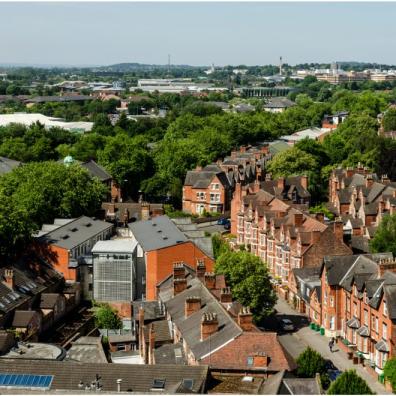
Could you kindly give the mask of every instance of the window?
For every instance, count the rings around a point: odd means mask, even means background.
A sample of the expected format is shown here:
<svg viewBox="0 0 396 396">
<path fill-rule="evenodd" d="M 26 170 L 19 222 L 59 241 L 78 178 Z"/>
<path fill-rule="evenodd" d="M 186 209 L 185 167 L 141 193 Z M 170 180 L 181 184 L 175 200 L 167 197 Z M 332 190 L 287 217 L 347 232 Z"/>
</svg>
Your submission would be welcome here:
<svg viewBox="0 0 396 396">
<path fill-rule="evenodd" d="M 388 333 L 387 324 L 383 323 L 382 336 L 382 338 L 386 341 L 388 337 Z"/>
<path fill-rule="evenodd" d="M 327 305 L 327 291 L 325 291 L 324 296 L 324 305 Z"/>
<path fill-rule="evenodd" d="M 364 310 L 364 323 L 367 327 L 368 325 L 368 311 L 366 310 Z"/>
<path fill-rule="evenodd" d="M 214 183 L 212 184 L 211 185 L 211 189 L 214 190 L 219 190 L 219 184 L 218 183 Z"/>
<path fill-rule="evenodd" d="M 206 194 L 203 192 L 197 192 L 196 194 L 197 200 L 205 200 L 206 198 Z"/>
<path fill-rule="evenodd" d="M 332 316 L 330 318 L 330 330 L 335 330 L 335 318 L 336 317 Z"/>
<path fill-rule="evenodd" d="M 253 357 L 247 357 L 247 365 L 249 366 L 253 366 Z"/>
<path fill-rule="evenodd" d="M 125 345 L 126 344 L 117 344 L 117 351 L 124 351 L 126 350 Z"/>
<path fill-rule="evenodd" d="M 383 312 L 384 316 L 388 316 L 388 314 L 387 305 L 385 301 L 383 303 Z"/>
<path fill-rule="evenodd" d="M 347 296 L 346 301 L 346 311 L 349 312 L 350 312 L 350 300 Z"/>
<path fill-rule="evenodd" d="M 330 299 L 330 307 L 334 307 L 334 297 L 331 296 Z"/>
<path fill-rule="evenodd" d="M 354 316 L 356 316 L 357 318 L 358 314 L 358 307 L 356 302 L 354 302 L 353 305 L 353 312 Z"/>
<path fill-rule="evenodd" d="M 379 330 L 378 331 L 379 327 L 379 324 L 378 317 L 375 317 L 375 330 L 377 334 Z"/>
</svg>

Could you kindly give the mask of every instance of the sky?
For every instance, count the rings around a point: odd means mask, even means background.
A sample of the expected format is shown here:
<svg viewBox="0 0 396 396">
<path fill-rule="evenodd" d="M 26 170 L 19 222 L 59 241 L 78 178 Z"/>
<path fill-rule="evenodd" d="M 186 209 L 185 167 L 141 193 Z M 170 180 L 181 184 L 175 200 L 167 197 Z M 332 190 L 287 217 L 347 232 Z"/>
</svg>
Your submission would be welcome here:
<svg viewBox="0 0 396 396">
<path fill-rule="evenodd" d="M 356 61 L 396 64 L 396 3 L 267 3 L 229 3 L 225 2 L 175 3 L 154 2 L 64 3 L 0 3 L 0 64 L 8 63 L 66 65 L 107 65 L 125 62 L 134 62 L 152 64 L 166 64 L 170 53 L 172 64 L 207 65 L 251 65 L 278 64 L 280 55 L 290 65 L 309 62 Z"/>
</svg>

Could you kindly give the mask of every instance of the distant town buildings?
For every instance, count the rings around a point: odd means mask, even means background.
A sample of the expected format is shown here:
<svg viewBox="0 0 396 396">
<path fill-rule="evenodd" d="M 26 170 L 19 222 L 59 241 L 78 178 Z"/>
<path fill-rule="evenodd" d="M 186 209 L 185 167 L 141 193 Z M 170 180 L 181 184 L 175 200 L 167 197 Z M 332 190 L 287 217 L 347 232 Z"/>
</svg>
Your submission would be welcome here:
<svg viewBox="0 0 396 396">
<path fill-rule="evenodd" d="M 71 132 L 82 133 L 91 131 L 93 126 L 93 122 L 87 122 L 83 121 L 75 122 L 66 122 L 59 118 L 49 117 L 42 114 L 36 113 L 15 113 L 11 114 L 0 114 L 0 126 L 7 126 L 11 124 L 21 124 L 26 126 L 30 126 L 38 122 L 46 127 L 45 128 L 57 127 L 71 131 Z"/>
</svg>

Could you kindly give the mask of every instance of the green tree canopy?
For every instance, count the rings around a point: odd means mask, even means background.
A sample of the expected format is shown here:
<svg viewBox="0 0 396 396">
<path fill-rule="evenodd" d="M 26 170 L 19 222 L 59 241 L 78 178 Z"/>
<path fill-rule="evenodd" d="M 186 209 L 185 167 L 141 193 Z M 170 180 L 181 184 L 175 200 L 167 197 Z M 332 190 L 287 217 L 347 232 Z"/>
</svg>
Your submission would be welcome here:
<svg viewBox="0 0 396 396">
<path fill-rule="evenodd" d="M 373 238 L 370 242 L 370 250 L 375 253 L 380 252 L 391 252 L 396 256 L 396 214 L 384 216 L 380 224 L 375 233 Z"/>
<path fill-rule="evenodd" d="M 109 305 L 104 303 L 98 305 L 98 306 L 94 308 L 95 325 L 101 329 L 122 329 L 123 327 L 122 321 L 118 314 L 116 310 Z"/>
<path fill-rule="evenodd" d="M 313 348 L 308 347 L 299 355 L 296 362 L 297 364 L 297 376 L 305 378 L 314 378 L 316 374 L 323 374 L 325 371 L 325 361 L 323 357 L 319 353 L 312 349 Z"/>
<path fill-rule="evenodd" d="M 384 369 L 384 373 L 385 377 L 391 384 L 394 394 L 396 390 L 396 358 L 392 358 L 388 360 L 387 359 Z"/>
<path fill-rule="evenodd" d="M 260 258 L 253 255 L 246 251 L 236 252 L 224 250 L 217 260 L 215 268 L 216 273 L 224 274 L 228 285 L 231 287 L 233 295 L 241 304 L 251 309 L 257 322 L 272 313 L 277 297 L 271 284 L 268 269 L 266 265 Z"/>
<path fill-rule="evenodd" d="M 358 375 L 355 370 L 348 370 L 343 373 L 331 384 L 327 393 L 334 395 L 370 395 L 374 393 L 370 388 L 365 380 Z"/>
</svg>

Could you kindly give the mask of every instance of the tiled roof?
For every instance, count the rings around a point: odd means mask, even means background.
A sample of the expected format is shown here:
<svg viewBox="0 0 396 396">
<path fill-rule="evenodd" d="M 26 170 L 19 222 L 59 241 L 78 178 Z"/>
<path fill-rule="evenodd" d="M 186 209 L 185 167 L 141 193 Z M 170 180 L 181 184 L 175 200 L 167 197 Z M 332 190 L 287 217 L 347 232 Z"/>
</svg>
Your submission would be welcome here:
<svg viewBox="0 0 396 396">
<path fill-rule="evenodd" d="M 91 159 L 90 161 L 84 162 L 80 164 L 80 165 L 88 171 L 91 176 L 91 177 L 95 177 L 99 179 L 99 180 L 103 182 L 108 181 L 112 179 L 112 176 L 101 166 Z"/>
<path fill-rule="evenodd" d="M 163 394 L 175 393 L 180 389 L 183 379 L 193 379 L 193 385 L 192 392 L 197 393 L 201 391 L 206 380 L 208 371 L 207 366 L 167 365 L 147 365 L 92 363 L 45 361 L 37 360 L 33 361 L 21 359 L 0 359 L 0 372 L 16 374 L 51 375 L 54 377 L 50 387 L 50 391 L 73 391 L 73 393 L 80 393 L 85 392 L 85 385 L 95 381 L 96 375 L 100 376 L 101 391 L 106 392 L 117 393 L 117 379 L 121 379 L 121 392 L 150 393 L 158 394 L 158 390 L 153 392 L 153 379 L 165 379 Z M 84 384 L 82 388 L 78 386 L 81 382 Z"/>
<path fill-rule="evenodd" d="M 241 329 L 232 319 L 221 305 L 216 299 L 196 277 L 188 281 L 188 287 L 186 290 L 164 302 L 168 313 L 180 332 L 184 341 L 193 353 L 196 359 L 199 360 L 217 348 L 219 348 L 242 333 Z M 217 316 L 219 327 L 218 331 L 206 339 L 201 342 L 201 318 L 204 313 L 215 313 Z M 190 296 L 198 296 L 201 300 L 201 309 L 186 318 L 184 313 L 185 299 Z M 162 301 L 166 294 L 162 293 L 160 287 L 160 297 Z"/>
<path fill-rule="evenodd" d="M 38 315 L 39 314 L 35 311 L 19 310 L 15 311 L 15 312 L 12 324 L 12 327 L 21 328 L 26 328 L 34 316 Z"/>
<path fill-rule="evenodd" d="M 248 364 L 248 357 L 252 357 L 256 353 L 261 352 L 266 354 L 269 358 L 268 372 L 276 372 L 282 370 L 292 371 L 296 366 L 293 360 L 283 348 L 279 342 L 276 333 L 264 332 L 245 332 L 219 350 L 211 354 L 210 358 L 205 358 L 202 362 L 210 365 L 211 368 L 228 369 L 236 369 L 242 371 L 253 371 L 256 369 Z M 262 367 L 255 370 L 262 369 Z"/>
</svg>

